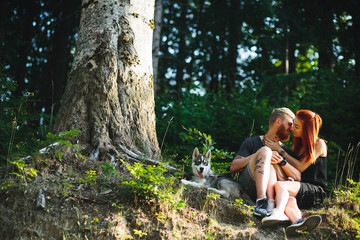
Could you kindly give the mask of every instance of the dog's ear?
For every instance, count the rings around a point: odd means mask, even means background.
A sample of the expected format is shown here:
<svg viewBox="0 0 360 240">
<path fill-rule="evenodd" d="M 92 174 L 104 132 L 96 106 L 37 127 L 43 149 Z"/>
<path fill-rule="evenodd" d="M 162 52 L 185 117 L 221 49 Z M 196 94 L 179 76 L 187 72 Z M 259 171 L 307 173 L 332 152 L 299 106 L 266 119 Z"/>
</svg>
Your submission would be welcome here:
<svg viewBox="0 0 360 240">
<path fill-rule="evenodd" d="M 193 153 L 192 157 L 195 158 L 197 158 L 199 155 L 200 154 L 198 148 L 196 147 L 193 152 Z"/>
<path fill-rule="evenodd" d="M 208 149 L 205 155 L 206 158 L 209 159 L 211 158 L 211 149 Z"/>
</svg>

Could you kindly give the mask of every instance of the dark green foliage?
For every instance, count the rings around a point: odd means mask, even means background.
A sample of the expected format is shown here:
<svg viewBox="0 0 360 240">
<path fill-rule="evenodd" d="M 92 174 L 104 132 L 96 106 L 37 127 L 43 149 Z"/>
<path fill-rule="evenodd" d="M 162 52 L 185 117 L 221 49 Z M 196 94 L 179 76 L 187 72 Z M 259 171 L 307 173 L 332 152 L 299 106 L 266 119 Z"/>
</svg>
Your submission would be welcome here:
<svg viewBox="0 0 360 240">
<path fill-rule="evenodd" d="M 18 85 L 17 89 L 13 94 L 18 98 L 28 91 L 34 93 L 36 101 L 30 106 L 30 110 L 39 112 L 44 108 L 46 113 L 50 115 L 52 110 L 56 111 L 60 106 L 60 99 L 64 89 L 67 78 L 67 74 L 70 68 L 72 59 L 71 51 L 73 51 L 79 23 L 81 1 L 77 0 L 51 1 L 43 1 L 36 0 L 32 1 L 1 1 L 0 6 L 0 66 L 6 66 L 10 75 L 12 80 Z"/>
<path fill-rule="evenodd" d="M 311 71 L 303 73 L 295 73 L 287 75 L 280 75 L 268 77 L 264 79 L 261 89 L 261 94 L 264 98 L 269 100 L 269 105 L 274 106 L 288 105 L 294 112 L 300 109 L 309 109 L 318 113 L 323 118 L 323 126 L 320 133 L 326 140 L 333 141 L 346 148 L 348 143 L 356 144 L 359 140 L 360 132 L 360 124 L 358 120 L 358 114 L 356 109 L 360 109 L 360 101 L 356 101 L 359 97 L 360 92 L 358 83 L 354 82 L 350 76 L 346 78 L 328 70 L 321 70 L 319 71 Z"/>
<path fill-rule="evenodd" d="M 65 132 L 61 132 L 57 135 L 53 134 L 49 132 L 46 137 L 46 139 L 43 143 L 44 147 L 45 145 L 47 149 L 54 149 L 54 154 L 57 155 L 58 159 L 61 160 L 62 158 L 62 152 L 64 148 L 68 148 L 72 149 L 75 154 L 75 156 L 84 159 L 84 156 L 79 152 L 81 151 L 79 147 L 72 143 L 76 137 L 77 136 L 82 132 L 78 130 L 69 130 Z M 55 147 L 53 146 L 55 143 L 59 145 L 59 147 Z"/>
<path fill-rule="evenodd" d="M 17 86 L 6 74 L 2 73 L 0 79 L 0 87 L 1 85 L 0 97 L 0 167 L 5 166 L 7 161 L 17 156 L 23 156 L 32 152 L 41 145 L 41 139 L 44 139 L 47 130 L 44 124 L 39 124 L 42 114 L 31 112 L 30 107 L 35 101 L 33 94 L 28 92 L 19 97 L 14 96 Z"/>
<path fill-rule="evenodd" d="M 359 102 L 352 99 L 359 99 L 359 86 L 353 89 L 348 87 L 347 83 L 356 86 L 352 81 L 346 81 L 333 72 L 323 70 L 285 75 L 278 75 L 265 78 L 259 88 L 259 92 L 248 89 L 228 94 L 222 93 L 210 93 L 203 95 L 188 92 L 184 92 L 184 98 L 178 99 L 167 95 L 159 96 L 156 101 L 157 128 L 159 141 L 164 138 L 164 130 L 168 127 L 168 131 L 164 141 L 163 154 L 168 155 L 178 154 L 178 160 L 190 156 L 195 146 L 202 147 L 202 141 L 195 135 L 188 132 L 185 128 L 196 129 L 211 136 L 217 148 L 230 152 L 237 152 L 241 142 L 251 135 L 261 135 L 267 131 L 269 114 L 273 108 L 287 106 L 295 112 L 300 109 L 309 109 L 319 113 L 323 120 L 323 126 L 319 135 L 328 142 L 328 154 L 329 184 L 335 179 L 337 162 L 344 157 L 348 143 L 357 144 L 360 134 L 360 128 L 356 109 L 360 109 Z M 232 156 L 225 159 L 215 161 L 226 162 L 232 161 Z M 172 123 L 168 126 L 168 120 L 173 117 Z M 359 173 L 356 169 L 354 177 L 358 177 Z M 340 150 L 340 156 L 337 155 Z"/>
<path fill-rule="evenodd" d="M 236 152 L 240 146 L 241 142 L 250 135 L 263 133 L 268 128 L 268 116 L 272 110 L 265 101 L 258 101 L 250 96 L 256 95 L 253 91 L 250 90 L 239 93 L 223 94 L 221 93 L 200 95 L 187 92 L 182 100 L 177 100 L 164 95 L 157 98 L 156 104 L 157 126 L 158 136 L 159 140 L 163 139 L 168 120 L 173 117 L 173 121 L 168 130 L 163 148 L 163 153 L 172 153 L 176 152 L 183 157 L 191 154 L 194 148 L 203 146 L 201 140 L 197 137 L 187 133 L 187 131 L 182 127 L 198 129 L 202 132 L 210 135 L 216 142 L 216 148 L 221 149 L 225 149 L 231 152 Z M 255 122 L 254 127 L 252 127 L 254 120 Z"/>
</svg>

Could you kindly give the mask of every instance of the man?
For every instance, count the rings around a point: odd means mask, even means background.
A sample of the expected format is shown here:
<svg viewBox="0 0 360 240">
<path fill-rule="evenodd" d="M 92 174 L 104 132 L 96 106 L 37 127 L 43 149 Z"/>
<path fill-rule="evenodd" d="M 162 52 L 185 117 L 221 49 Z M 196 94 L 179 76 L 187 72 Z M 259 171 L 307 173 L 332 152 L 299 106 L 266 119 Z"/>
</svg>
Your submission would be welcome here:
<svg viewBox="0 0 360 240">
<path fill-rule="evenodd" d="M 291 128 L 295 115 L 289 108 L 277 108 L 272 111 L 269 120 L 269 130 L 265 135 L 261 136 L 250 137 L 243 142 L 237 154 L 233 160 L 230 167 L 230 171 L 234 172 L 237 171 L 241 172 L 238 178 L 238 180 L 246 194 L 257 204 L 253 211 L 254 215 L 264 217 L 269 215 L 274 206 L 274 196 L 275 198 L 274 187 L 278 177 L 283 170 L 286 174 L 286 175 L 296 180 L 299 178 L 298 173 L 291 164 L 284 164 L 286 162 L 278 152 L 272 150 L 264 144 L 265 139 L 269 139 L 278 142 L 288 140 L 291 132 Z M 281 145 L 286 152 L 291 152 L 291 150 L 284 145 Z M 280 167 L 275 167 L 275 165 L 279 165 Z"/>
</svg>

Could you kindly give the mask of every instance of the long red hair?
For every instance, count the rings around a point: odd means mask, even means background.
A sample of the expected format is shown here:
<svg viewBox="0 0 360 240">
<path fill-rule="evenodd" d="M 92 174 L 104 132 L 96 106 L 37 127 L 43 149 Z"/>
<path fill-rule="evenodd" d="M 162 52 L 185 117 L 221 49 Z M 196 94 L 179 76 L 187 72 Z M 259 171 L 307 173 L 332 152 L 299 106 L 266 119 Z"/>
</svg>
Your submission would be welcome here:
<svg viewBox="0 0 360 240">
<path fill-rule="evenodd" d="M 297 118 L 303 122 L 302 137 L 293 137 L 293 148 L 294 152 L 298 157 L 300 152 L 302 152 L 302 156 L 300 156 L 301 161 L 305 160 L 305 162 L 309 162 L 313 163 L 316 161 L 315 156 L 315 146 L 318 139 L 318 135 L 320 128 L 322 124 L 322 120 L 319 115 L 309 110 L 299 110 L 296 114 Z"/>
</svg>

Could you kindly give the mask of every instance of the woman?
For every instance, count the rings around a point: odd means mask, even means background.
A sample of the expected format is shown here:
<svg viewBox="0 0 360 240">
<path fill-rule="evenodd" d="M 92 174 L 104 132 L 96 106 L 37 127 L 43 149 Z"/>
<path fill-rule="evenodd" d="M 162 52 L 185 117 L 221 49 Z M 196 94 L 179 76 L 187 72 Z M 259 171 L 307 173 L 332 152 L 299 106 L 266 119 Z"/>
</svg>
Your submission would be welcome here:
<svg viewBox="0 0 360 240">
<path fill-rule="evenodd" d="M 281 161 L 283 165 L 291 163 L 301 174 L 301 181 L 279 181 L 275 184 L 276 202 L 276 208 L 272 214 L 262 220 L 264 225 L 271 225 L 285 220 L 284 213 L 290 220 L 292 224 L 286 230 L 287 235 L 293 235 L 300 231 L 313 231 L 321 222 L 321 216 L 315 215 L 305 219 L 302 218 L 300 208 L 310 208 L 318 204 L 322 203 L 326 195 L 325 190 L 327 183 L 327 147 L 325 141 L 318 137 L 319 130 L 322 124 L 322 120 L 319 115 L 309 110 L 299 110 L 296 114 L 292 127 L 293 139 L 293 145 L 292 149 L 297 158 L 291 156 L 282 150 L 281 146 L 276 142 L 266 140 L 266 145 L 273 150 L 278 152 L 285 160 Z"/>
</svg>

